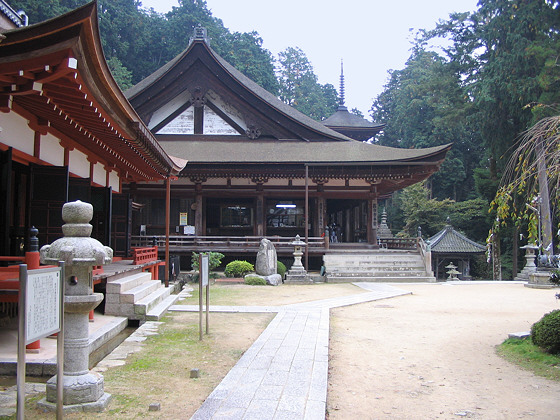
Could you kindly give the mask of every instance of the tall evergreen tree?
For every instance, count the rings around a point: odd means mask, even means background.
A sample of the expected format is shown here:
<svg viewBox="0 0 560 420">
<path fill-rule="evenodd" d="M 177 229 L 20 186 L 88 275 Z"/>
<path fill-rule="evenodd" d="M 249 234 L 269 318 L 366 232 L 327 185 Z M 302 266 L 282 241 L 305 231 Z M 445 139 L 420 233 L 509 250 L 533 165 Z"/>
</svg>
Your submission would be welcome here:
<svg viewBox="0 0 560 420">
<path fill-rule="evenodd" d="M 289 47 L 278 54 L 278 67 L 277 72 L 280 83 L 280 99 L 310 117 L 320 121 L 334 114 L 338 105 L 337 92 L 333 85 L 329 84 L 320 84 L 306 55 L 300 48 L 295 48 Z"/>
</svg>

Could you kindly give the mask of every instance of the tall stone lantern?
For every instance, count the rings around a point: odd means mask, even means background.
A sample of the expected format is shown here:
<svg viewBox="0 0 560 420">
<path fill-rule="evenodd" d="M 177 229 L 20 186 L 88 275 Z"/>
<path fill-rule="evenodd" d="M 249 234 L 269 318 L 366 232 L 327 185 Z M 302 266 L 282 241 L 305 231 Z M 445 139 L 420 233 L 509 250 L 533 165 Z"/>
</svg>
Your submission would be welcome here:
<svg viewBox="0 0 560 420">
<path fill-rule="evenodd" d="M 301 260 L 303 255 L 303 249 L 307 244 L 303 241 L 301 239 L 299 235 L 296 235 L 295 240 L 290 244 L 294 246 L 294 250 L 293 254 L 294 258 L 294 262 L 292 266 L 286 275 L 285 283 L 299 283 L 303 282 L 310 281 L 307 275 L 307 272 L 304 267 Z"/>
<path fill-rule="evenodd" d="M 93 205 L 79 201 L 63 204 L 62 217 L 65 223 L 62 227 L 64 237 L 42 247 L 40 251 L 41 264 L 57 264 L 59 260 L 65 262 L 64 331 L 64 365 L 63 402 L 65 411 L 101 411 L 108 405 L 111 395 L 104 392 L 104 380 L 102 375 L 89 371 L 89 312 L 99 305 L 103 298 L 103 294 L 93 292 L 92 266 L 111 263 L 113 254 L 113 250 L 90 237 L 93 227 L 89 223 L 93 217 Z M 56 409 L 56 391 L 57 375 L 47 381 L 46 401 L 39 403 L 43 408 Z"/>
</svg>

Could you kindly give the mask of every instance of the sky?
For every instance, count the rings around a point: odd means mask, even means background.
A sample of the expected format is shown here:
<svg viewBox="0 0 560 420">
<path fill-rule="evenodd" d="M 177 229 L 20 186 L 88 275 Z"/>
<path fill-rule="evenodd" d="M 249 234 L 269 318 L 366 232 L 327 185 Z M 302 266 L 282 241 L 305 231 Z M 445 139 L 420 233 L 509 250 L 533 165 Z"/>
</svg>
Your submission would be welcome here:
<svg viewBox="0 0 560 420">
<path fill-rule="evenodd" d="M 411 44 L 417 29 L 432 29 L 439 20 L 446 20 L 452 12 L 474 11 L 478 0 L 280 0 L 207 0 L 207 8 L 232 32 L 247 32 L 256 31 L 263 40 L 263 47 L 267 49 L 277 58 L 278 53 L 289 47 L 300 47 L 309 60 L 321 84 L 331 83 L 338 91 L 340 84 L 341 60 L 344 64 L 345 90 L 345 104 L 349 109 L 357 108 L 369 119 L 370 109 L 374 100 L 384 89 L 389 77 L 388 70 L 401 70 L 410 55 Z M 178 5 L 177 0 L 141 0 L 143 6 L 163 13 Z"/>
</svg>

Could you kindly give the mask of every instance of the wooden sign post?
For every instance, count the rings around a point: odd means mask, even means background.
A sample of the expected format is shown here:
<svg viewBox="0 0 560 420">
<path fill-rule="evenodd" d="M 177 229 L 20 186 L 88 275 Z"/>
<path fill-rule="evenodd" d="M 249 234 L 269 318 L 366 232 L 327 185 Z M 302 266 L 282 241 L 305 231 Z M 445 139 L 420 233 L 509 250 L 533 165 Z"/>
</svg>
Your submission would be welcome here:
<svg viewBox="0 0 560 420">
<path fill-rule="evenodd" d="M 209 331 L 209 257 L 208 253 L 200 253 L 199 260 L 199 340 L 202 340 L 203 336 L 203 296 L 204 286 L 206 289 L 206 335 Z"/>
</svg>

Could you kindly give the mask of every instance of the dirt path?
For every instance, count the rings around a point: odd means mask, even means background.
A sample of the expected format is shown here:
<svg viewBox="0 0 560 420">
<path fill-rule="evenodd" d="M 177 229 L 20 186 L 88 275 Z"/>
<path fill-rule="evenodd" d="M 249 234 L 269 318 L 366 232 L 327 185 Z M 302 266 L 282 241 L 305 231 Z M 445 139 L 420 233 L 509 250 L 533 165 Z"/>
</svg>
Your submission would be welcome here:
<svg viewBox="0 0 560 420">
<path fill-rule="evenodd" d="M 528 331 L 531 325 L 545 313 L 560 306 L 554 297 L 555 291 L 530 289 L 517 284 L 439 285 L 407 285 L 401 287 L 412 291 L 413 295 L 331 310 L 329 381 L 327 407 L 330 419 L 451 419 L 456 418 L 511 419 L 515 418 L 558 419 L 560 415 L 560 383 L 537 377 L 510 364 L 496 355 L 495 346 L 501 343 L 510 332 Z"/>
</svg>

